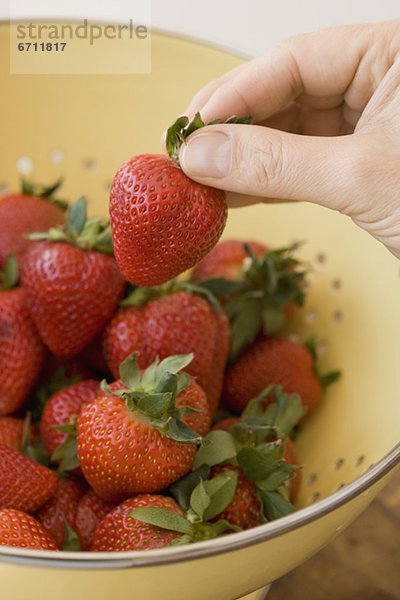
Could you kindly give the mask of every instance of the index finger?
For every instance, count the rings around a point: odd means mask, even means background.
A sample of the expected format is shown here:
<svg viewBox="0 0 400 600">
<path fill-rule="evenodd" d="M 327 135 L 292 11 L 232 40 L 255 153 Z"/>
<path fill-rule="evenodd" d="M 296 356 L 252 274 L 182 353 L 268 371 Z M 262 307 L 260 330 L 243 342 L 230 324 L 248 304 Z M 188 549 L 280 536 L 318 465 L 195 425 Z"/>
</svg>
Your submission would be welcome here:
<svg viewBox="0 0 400 600">
<path fill-rule="evenodd" d="M 294 37 L 281 43 L 265 55 L 250 62 L 215 81 L 203 92 L 198 93 L 188 108 L 189 114 L 199 111 L 206 122 L 215 118 L 226 118 L 234 114 L 239 115 L 250 114 L 256 123 L 260 123 L 296 99 L 316 108 L 327 109 L 334 108 L 342 104 L 345 92 L 356 74 L 360 59 L 366 48 L 371 30 L 371 25 L 338 27 Z"/>
</svg>

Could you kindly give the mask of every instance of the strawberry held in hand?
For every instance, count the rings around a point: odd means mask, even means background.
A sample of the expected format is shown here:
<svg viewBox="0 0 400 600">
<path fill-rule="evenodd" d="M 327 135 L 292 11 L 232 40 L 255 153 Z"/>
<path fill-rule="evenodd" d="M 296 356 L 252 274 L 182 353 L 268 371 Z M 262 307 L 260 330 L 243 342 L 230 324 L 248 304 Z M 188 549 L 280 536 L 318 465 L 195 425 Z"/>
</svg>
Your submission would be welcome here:
<svg viewBox="0 0 400 600">
<path fill-rule="evenodd" d="M 7 255 L 13 254 L 21 267 L 26 252 L 33 243 L 25 236 L 32 232 L 45 230 L 63 224 L 65 220 L 66 203 L 54 198 L 54 194 L 60 185 L 62 180 L 57 181 L 54 185 L 47 187 L 33 185 L 23 179 L 21 192 L 8 194 L 0 198 L 0 267 L 4 265 Z"/>
<path fill-rule="evenodd" d="M 51 229 L 46 233 L 38 233 L 30 236 L 39 241 L 29 250 L 25 258 L 22 274 L 22 279 L 27 295 L 30 312 L 42 338 L 53 354 L 60 356 L 70 356 L 76 354 L 92 341 L 112 314 L 123 292 L 124 282 L 112 255 L 111 236 L 109 226 L 97 217 L 86 219 L 86 199 L 80 198 L 70 209 L 66 226 L 58 229 Z"/>
<path fill-rule="evenodd" d="M 191 133 L 205 125 L 198 113 L 190 123 L 187 117 L 181 117 L 168 129 L 166 143 L 169 156 L 148 154 L 135 156 L 124 163 L 115 176 L 110 193 L 110 215 L 116 261 L 125 278 L 138 285 L 150 287 L 166 282 L 194 265 L 211 250 L 222 234 L 227 219 L 227 208 L 224 192 L 195 182 L 188 178 L 180 168 L 178 160 L 180 146 Z M 249 122 L 245 118 L 241 119 L 232 118 L 229 122 Z"/>
<path fill-rule="evenodd" d="M 28 310 L 25 290 L 20 287 L 16 287 L 18 279 L 18 271 L 15 259 L 8 257 L 3 271 L 0 271 L 0 415 L 5 415 L 17 411 L 26 400 L 39 374 L 44 356 L 44 347 L 35 326 L 32 321 Z"/>
<path fill-rule="evenodd" d="M 170 356 L 161 362 L 156 361 L 141 373 L 134 355 L 123 362 L 120 369 L 121 380 L 109 386 L 105 384 L 97 399 L 82 408 L 77 422 L 78 436 L 78 457 L 84 476 L 96 493 L 107 500 L 117 501 L 125 499 L 135 494 L 160 491 L 190 471 L 198 443 L 210 428 L 211 416 L 206 396 L 202 388 L 185 373 L 180 371 L 188 365 L 193 356 Z"/>
</svg>

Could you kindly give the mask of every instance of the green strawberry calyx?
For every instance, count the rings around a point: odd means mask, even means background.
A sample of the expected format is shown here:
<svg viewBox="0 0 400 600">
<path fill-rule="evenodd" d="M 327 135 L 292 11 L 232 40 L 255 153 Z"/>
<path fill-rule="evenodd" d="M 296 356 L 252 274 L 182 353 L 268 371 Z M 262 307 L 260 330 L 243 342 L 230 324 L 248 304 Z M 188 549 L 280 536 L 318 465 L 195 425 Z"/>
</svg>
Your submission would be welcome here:
<svg viewBox="0 0 400 600">
<path fill-rule="evenodd" d="M 54 195 L 60 187 L 63 182 L 63 178 L 59 178 L 56 182 L 47 186 L 36 184 L 22 177 L 21 182 L 21 194 L 28 196 L 33 196 L 42 198 L 46 200 L 50 203 L 55 205 L 65 211 L 68 209 L 68 202 L 55 197 Z"/>
<path fill-rule="evenodd" d="M 58 431 L 67 435 L 67 437 L 53 452 L 51 456 L 51 462 L 58 463 L 58 474 L 62 476 L 69 472 L 79 468 L 80 465 L 77 454 L 77 421 L 78 415 L 71 415 L 69 422 L 62 425 L 54 425 L 53 428 Z"/>
<path fill-rule="evenodd" d="M 62 551 L 82 551 L 80 540 L 78 535 L 76 531 L 70 526 L 66 520 L 64 522 L 65 539 L 62 545 Z"/>
<path fill-rule="evenodd" d="M 44 446 L 40 437 L 33 435 L 32 430 L 32 415 L 30 411 L 27 411 L 24 420 L 21 443 L 21 453 L 27 456 L 32 460 L 46 467 L 50 467 L 50 458 L 48 453 Z"/>
<path fill-rule="evenodd" d="M 0 269 L 0 291 L 8 291 L 16 287 L 19 281 L 19 272 L 18 265 L 17 261 L 13 255 L 9 254 L 6 258 L 4 265 L 2 269 Z"/>
<path fill-rule="evenodd" d="M 161 361 L 157 359 L 146 369 L 142 372 L 138 364 L 136 352 L 123 361 L 120 367 L 120 377 L 122 384 L 121 389 L 113 389 L 104 380 L 101 384 L 102 391 L 110 395 L 114 395 L 124 400 L 128 409 L 146 418 L 152 427 L 156 429 L 162 434 L 178 442 L 196 444 L 202 444 L 202 437 L 182 421 L 183 418 L 198 411 L 187 406 L 181 407 L 176 407 L 176 400 L 181 392 L 187 388 L 193 378 L 182 370 L 193 360 L 193 354 L 169 356 Z"/>
<path fill-rule="evenodd" d="M 191 121 L 187 116 L 181 116 L 168 128 L 166 136 L 166 147 L 168 154 L 175 164 L 179 166 L 179 152 L 182 145 L 185 141 L 187 137 L 197 130 L 205 126 L 218 124 L 222 122 L 220 119 L 216 119 L 206 124 L 202 119 L 199 112 L 197 112 Z M 238 117 L 234 115 L 223 122 L 227 124 L 249 124 L 253 121 L 250 116 L 244 116 Z"/>
<path fill-rule="evenodd" d="M 210 522 L 225 510 L 232 501 L 236 491 L 238 475 L 233 469 L 218 474 L 210 479 L 204 480 L 199 476 L 197 486 L 195 477 L 192 481 L 194 485 L 189 494 L 187 510 L 184 516 L 164 508 L 148 507 L 134 509 L 130 514 L 134 519 L 165 529 L 178 532 L 183 535 L 174 540 L 171 545 L 179 545 L 212 539 L 228 531 L 241 531 L 240 527 L 233 525 L 223 518 L 214 522 Z"/>
<path fill-rule="evenodd" d="M 258 257 L 254 254 L 248 244 L 243 244 L 248 257 L 243 267 L 242 276 L 239 281 L 232 281 L 222 278 L 209 279 L 198 283 L 198 287 L 202 287 L 206 289 L 223 302 L 225 311 L 231 323 L 231 337 L 230 360 L 235 360 L 240 353 L 255 340 L 261 329 L 265 335 L 274 335 L 284 326 L 286 319 L 284 308 L 291 303 L 302 306 L 305 298 L 305 279 L 307 272 L 300 261 L 295 258 L 294 254 L 298 248 L 298 244 L 287 247 L 270 250 Z"/>
<path fill-rule="evenodd" d="M 94 217 L 88 218 L 87 213 L 87 202 L 84 197 L 80 197 L 69 207 L 66 225 L 51 228 L 46 232 L 37 232 L 27 235 L 28 239 L 39 241 L 44 240 L 55 242 L 62 242 L 71 244 L 83 250 L 90 251 L 98 251 L 112 256 L 113 252 L 111 229 L 109 221 L 99 217 Z"/>
<path fill-rule="evenodd" d="M 291 513 L 294 509 L 289 500 L 288 482 L 293 477 L 299 466 L 288 464 L 284 459 L 284 441 L 304 413 L 299 396 L 295 394 L 289 395 L 283 393 L 280 386 L 269 386 L 261 394 L 251 401 L 242 414 L 241 421 L 232 425 L 229 431 L 223 430 L 213 430 L 205 436 L 203 444 L 197 451 L 193 466 L 195 470 L 205 466 L 211 467 L 223 464 L 230 464 L 241 469 L 247 478 L 255 484 L 260 501 L 263 508 L 264 516 L 267 520 L 273 520 Z"/>
<path fill-rule="evenodd" d="M 186 281 L 181 281 L 174 279 L 158 286 L 148 287 L 137 286 L 132 288 L 127 296 L 120 302 L 120 306 L 124 307 L 133 306 L 144 306 L 151 301 L 180 292 L 184 292 L 190 295 L 198 295 L 206 299 L 218 312 L 222 313 L 223 311 L 221 304 L 215 295 L 205 287 Z"/>
</svg>

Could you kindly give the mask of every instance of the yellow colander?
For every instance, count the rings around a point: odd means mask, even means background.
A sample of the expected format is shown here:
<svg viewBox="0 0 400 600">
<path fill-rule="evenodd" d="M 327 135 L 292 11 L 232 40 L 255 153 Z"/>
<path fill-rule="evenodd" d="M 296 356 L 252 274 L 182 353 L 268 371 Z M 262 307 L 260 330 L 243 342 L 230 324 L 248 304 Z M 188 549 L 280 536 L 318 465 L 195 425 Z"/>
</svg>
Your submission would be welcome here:
<svg viewBox="0 0 400 600">
<path fill-rule="evenodd" d="M 313 265 L 307 304 L 290 329 L 305 337 L 312 333 L 320 339 L 318 347 L 322 368 L 342 368 L 343 378 L 327 392 L 320 407 L 303 426 L 297 441 L 300 460 L 305 465 L 297 512 L 272 523 L 207 542 L 146 552 L 104 553 L 56 553 L 0 548 L 0 600 L 231 600 L 255 592 L 309 558 L 342 531 L 374 498 L 400 461 L 400 296 L 399 263 L 388 251 L 343 216 L 305 203 L 232 209 L 224 236 L 264 240 L 269 245 L 285 245 L 295 240 L 306 240 L 299 255 Z M 9 75 L 9 27 L 0 25 L 0 128 L 2 141 L 0 152 L 0 186 L 3 191 L 17 187 L 20 173 L 31 174 L 39 182 L 51 181 L 61 174 L 66 176 L 63 192 L 69 197 L 87 194 L 92 212 L 106 213 L 109 183 L 121 162 L 135 153 L 158 152 L 160 134 L 204 83 L 239 64 L 242 60 L 225 52 L 186 40 L 152 33 L 152 72 L 147 75 Z"/>
</svg>

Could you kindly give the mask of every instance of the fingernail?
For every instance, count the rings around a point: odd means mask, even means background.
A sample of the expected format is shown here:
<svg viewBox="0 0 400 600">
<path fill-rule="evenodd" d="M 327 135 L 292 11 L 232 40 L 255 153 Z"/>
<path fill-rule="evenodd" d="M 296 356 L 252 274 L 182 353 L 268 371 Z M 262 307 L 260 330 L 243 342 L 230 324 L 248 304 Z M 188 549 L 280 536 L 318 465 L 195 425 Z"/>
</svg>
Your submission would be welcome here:
<svg viewBox="0 0 400 600">
<path fill-rule="evenodd" d="M 222 178 L 228 175 L 230 169 L 231 159 L 231 148 L 229 136 L 221 132 L 212 132 L 208 133 L 204 132 L 191 137 L 186 144 L 183 144 L 180 154 L 180 162 L 183 169 L 189 176 L 198 177 Z"/>
</svg>

